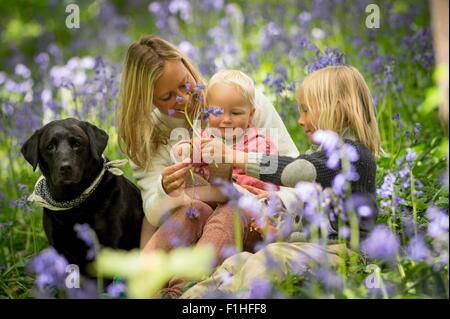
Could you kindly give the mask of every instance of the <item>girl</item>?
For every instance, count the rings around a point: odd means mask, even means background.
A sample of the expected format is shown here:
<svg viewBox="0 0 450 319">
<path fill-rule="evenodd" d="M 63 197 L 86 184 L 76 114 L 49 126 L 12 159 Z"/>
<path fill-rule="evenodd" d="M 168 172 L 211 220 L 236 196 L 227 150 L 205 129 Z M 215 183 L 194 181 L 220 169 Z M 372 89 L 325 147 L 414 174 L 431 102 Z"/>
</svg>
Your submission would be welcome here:
<svg viewBox="0 0 450 319">
<path fill-rule="evenodd" d="M 189 161 L 173 164 L 169 153 L 176 141 L 169 139 L 172 128 L 188 127 L 186 117 L 197 118 L 200 109 L 204 103 L 203 93 L 198 90 L 196 97 L 189 106 L 188 114 L 184 114 L 184 108 L 189 99 L 189 93 L 203 82 L 200 74 L 185 55 L 173 45 L 155 36 L 147 36 L 129 46 L 124 64 L 117 118 L 119 144 L 132 162 L 133 173 L 142 192 L 143 205 L 146 216 L 143 225 L 141 239 L 141 246 L 144 252 L 160 247 L 157 239 L 177 235 L 164 249 L 168 250 L 178 245 L 203 244 L 213 244 L 217 258 L 216 262 L 220 264 L 222 260 L 221 251 L 227 246 L 234 246 L 234 235 L 231 208 L 225 205 L 220 205 L 214 210 L 208 205 L 196 199 L 191 204 L 172 209 L 170 215 L 158 210 L 156 206 L 159 201 L 168 195 L 175 196 L 181 193 L 185 186 L 185 180 L 192 165 Z M 298 152 L 281 119 L 272 105 L 261 93 L 257 92 L 255 98 L 255 112 L 251 123 L 256 127 L 271 127 L 278 128 L 279 136 L 278 150 L 281 155 L 297 156 Z M 248 237 L 248 221 L 243 217 L 241 233 L 244 241 L 244 249 L 252 250 L 252 244 Z M 196 210 L 195 219 L 189 213 Z"/>
</svg>

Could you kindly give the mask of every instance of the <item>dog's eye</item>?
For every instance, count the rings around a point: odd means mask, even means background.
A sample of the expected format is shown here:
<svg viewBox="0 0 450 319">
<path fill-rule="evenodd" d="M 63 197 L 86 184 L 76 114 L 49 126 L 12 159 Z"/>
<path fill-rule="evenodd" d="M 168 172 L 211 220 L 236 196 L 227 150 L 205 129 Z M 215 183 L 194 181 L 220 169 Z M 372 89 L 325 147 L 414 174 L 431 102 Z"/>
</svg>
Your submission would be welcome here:
<svg viewBox="0 0 450 319">
<path fill-rule="evenodd" d="M 47 150 L 49 151 L 53 151 L 55 149 L 55 145 L 54 144 L 50 144 L 47 146 Z"/>
<path fill-rule="evenodd" d="M 74 141 L 73 143 L 73 147 L 80 147 L 81 145 L 81 143 L 77 141 Z"/>
</svg>

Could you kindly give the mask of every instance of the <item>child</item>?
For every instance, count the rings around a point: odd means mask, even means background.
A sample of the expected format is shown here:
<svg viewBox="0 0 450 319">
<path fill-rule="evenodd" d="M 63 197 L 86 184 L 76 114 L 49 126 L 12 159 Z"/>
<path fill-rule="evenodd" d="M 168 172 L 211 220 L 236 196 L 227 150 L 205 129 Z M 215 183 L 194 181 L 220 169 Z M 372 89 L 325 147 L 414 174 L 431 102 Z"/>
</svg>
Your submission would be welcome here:
<svg viewBox="0 0 450 319">
<path fill-rule="evenodd" d="M 255 110 L 254 102 L 255 92 L 254 84 L 251 78 L 242 72 L 237 70 L 224 70 L 217 73 L 211 78 L 207 89 L 206 96 L 207 105 L 209 105 L 209 127 L 201 131 L 201 139 L 218 138 L 226 145 L 235 150 L 246 152 L 259 152 L 267 154 L 277 154 L 277 148 L 271 141 L 261 134 L 259 130 L 252 126 L 251 123 Z M 271 185 L 260 180 L 246 175 L 244 170 L 236 167 L 233 171 L 233 181 L 242 186 L 252 186 L 257 188 L 266 190 L 270 188 L 279 190 L 277 186 Z M 228 166 L 213 163 L 209 165 L 203 161 L 196 163 L 194 158 L 194 172 L 198 174 L 207 180 L 212 180 L 218 170 L 226 170 Z M 175 145 L 173 152 L 177 161 L 182 161 L 186 155 L 189 155 L 190 145 L 185 141 L 181 141 Z M 200 140 L 194 138 L 194 151 L 200 151 Z M 210 176 L 210 170 L 214 171 L 213 176 Z M 225 171 L 222 176 L 228 175 Z"/>
</svg>

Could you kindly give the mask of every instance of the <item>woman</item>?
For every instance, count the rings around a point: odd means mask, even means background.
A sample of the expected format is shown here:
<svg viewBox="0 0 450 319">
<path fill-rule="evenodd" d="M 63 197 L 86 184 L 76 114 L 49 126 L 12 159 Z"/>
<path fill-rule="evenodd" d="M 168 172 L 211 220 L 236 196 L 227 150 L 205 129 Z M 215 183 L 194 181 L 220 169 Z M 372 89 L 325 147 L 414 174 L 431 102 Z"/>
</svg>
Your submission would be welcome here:
<svg viewBox="0 0 450 319">
<path fill-rule="evenodd" d="M 133 173 L 142 192 L 144 211 L 147 217 L 144 221 L 141 234 L 141 246 L 144 252 L 153 250 L 156 245 L 152 238 L 174 234 L 174 226 L 187 223 L 191 226 L 174 239 L 172 246 L 206 243 L 215 241 L 216 247 L 234 246 L 234 236 L 224 224 L 233 224 L 231 210 L 226 204 L 214 208 L 201 201 L 195 200 L 191 203 L 177 208 L 175 205 L 168 215 L 159 210 L 157 204 L 168 196 L 178 196 L 185 188 L 185 181 L 192 166 L 190 162 L 173 163 L 169 152 L 177 140 L 170 140 L 170 134 L 173 129 L 189 126 L 186 117 L 197 118 L 200 110 L 204 105 L 204 96 L 200 90 L 196 90 L 196 97 L 192 99 L 191 94 L 194 88 L 199 88 L 203 82 L 202 78 L 198 70 L 180 50 L 173 45 L 155 36 L 146 36 L 131 45 L 128 50 L 123 69 L 118 114 L 118 130 L 119 144 L 132 162 Z M 258 91 L 255 97 L 255 114 L 252 121 L 253 127 L 278 128 L 278 149 L 280 155 L 296 156 L 298 152 L 281 119 L 272 104 Z M 245 243 L 244 248 L 252 250 L 252 240 L 247 236 L 249 229 L 249 221 L 244 217 L 241 232 Z M 196 211 L 197 217 L 187 221 L 191 209 Z M 221 261 L 221 250 L 216 251 L 218 265 Z M 185 114 L 185 105 L 189 102 L 188 114 Z"/>
</svg>

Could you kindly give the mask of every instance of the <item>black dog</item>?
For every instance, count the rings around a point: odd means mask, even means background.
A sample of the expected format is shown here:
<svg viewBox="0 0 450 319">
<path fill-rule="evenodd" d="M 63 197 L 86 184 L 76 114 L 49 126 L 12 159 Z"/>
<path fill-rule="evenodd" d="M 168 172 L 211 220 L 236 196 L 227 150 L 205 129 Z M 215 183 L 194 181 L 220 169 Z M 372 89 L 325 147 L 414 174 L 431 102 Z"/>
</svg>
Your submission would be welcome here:
<svg viewBox="0 0 450 319">
<path fill-rule="evenodd" d="M 144 215 L 140 190 L 123 176 L 117 176 L 106 170 L 92 193 L 87 196 L 81 194 L 92 185 L 104 168 L 105 159 L 102 154 L 107 145 L 108 137 L 106 132 L 89 123 L 70 118 L 63 120 L 57 120 L 49 123 L 38 130 L 26 141 L 21 150 L 22 154 L 35 170 L 38 164 L 45 178 L 46 193 L 50 195 L 50 199 L 55 205 L 68 204 L 69 209 L 59 210 L 44 207 L 43 224 L 45 232 L 50 244 L 59 252 L 65 256 L 70 263 L 78 265 L 82 273 L 86 273 L 86 264 L 91 261 L 88 255 L 88 246 L 78 236 L 73 226 L 77 224 L 88 224 L 95 231 L 100 245 L 117 249 L 128 250 L 139 247 L 141 230 Z"/>
</svg>

